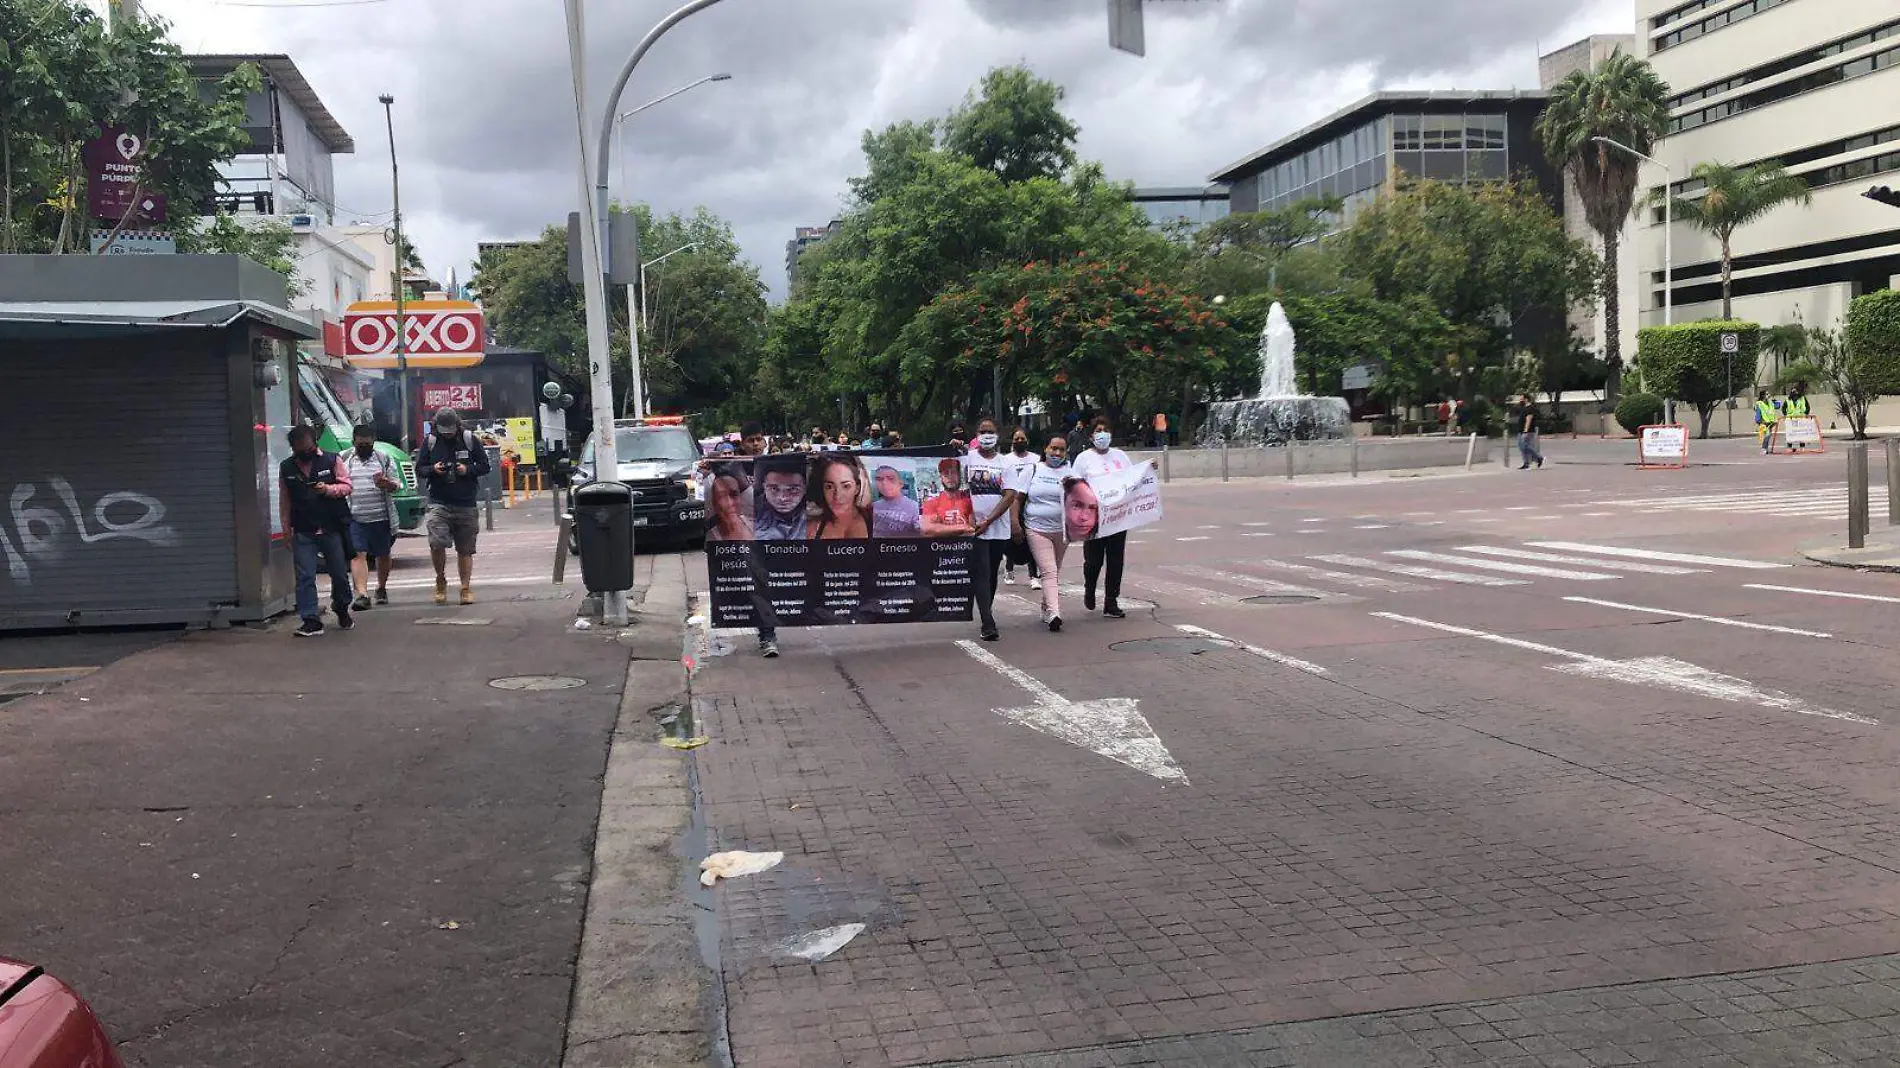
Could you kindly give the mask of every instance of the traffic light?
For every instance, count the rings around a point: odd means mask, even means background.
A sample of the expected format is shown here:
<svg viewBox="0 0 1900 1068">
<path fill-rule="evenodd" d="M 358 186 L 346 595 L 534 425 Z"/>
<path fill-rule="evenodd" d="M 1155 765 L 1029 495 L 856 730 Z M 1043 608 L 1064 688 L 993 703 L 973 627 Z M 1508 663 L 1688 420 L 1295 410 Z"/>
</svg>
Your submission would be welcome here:
<svg viewBox="0 0 1900 1068">
<path fill-rule="evenodd" d="M 1900 207 L 1900 192 L 1896 192 L 1891 186 L 1877 186 L 1862 194 L 1866 198 L 1894 207 Z"/>
</svg>

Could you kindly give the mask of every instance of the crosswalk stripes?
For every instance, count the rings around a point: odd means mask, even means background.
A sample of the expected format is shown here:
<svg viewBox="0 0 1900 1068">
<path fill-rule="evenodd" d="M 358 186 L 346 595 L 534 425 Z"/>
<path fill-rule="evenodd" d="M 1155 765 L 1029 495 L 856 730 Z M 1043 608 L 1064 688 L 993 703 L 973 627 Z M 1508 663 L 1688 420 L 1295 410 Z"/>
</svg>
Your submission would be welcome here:
<svg viewBox="0 0 1900 1068">
<path fill-rule="evenodd" d="M 1483 545 L 1466 545 L 1456 551 L 1540 562 L 1584 565 L 1604 570 L 1665 575 L 1682 575 L 1707 573 L 1707 568 L 1694 568 L 1628 561 L 1595 559 L 1587 556 L 1561 554 Z"/>
<path fill-rule="evenodd" d="M 1378 561 L 1351 555 L 1329 554 L 1309 557 L 1322 562 L 1371 570 L 1381 570 L 1413 577 L 1430 579 L 1457 584 L 1489 586 L 1495 587 L 1525 585 L 1527 581 L 1443 570 L 1438 568 Z"/>
<path fill-rule="evenodd" d="M 1565 541 L 1532 541 L 1527 544 L 1535 548 L 1544 548 L 1666 563 L 1761 570 L 1787 568 L 1790 564 L 1706 555 Z"/>
<path fill-rule="evenodd" d="M 1405 559 L 1475 568 L 1481 570 L 1536 577 L 1583 581 L 1615 580 L 1621 576 L 1599 572 L 1560 569 L 1532 564 L 1486 559 L 1477 559 L 1421 550 L 1393 550 L 1385 554 Z"/>
<path fill-rule="evenodd" d="M 1236 562 L 1236 566 L 1254 569 L 1272 569 L 1320 581 L 1329 582 L 1354 588 L 1383 590 L 1389 592 L 1418 592 L 1433 588 L 1425 585 L 1377 576 L 1330 570 L 1281 560 L 1262 558 Z"/>
<path fill-rule="evenodd" d="M 1322 597 L 1326 594 L 1320 590 L 1238 573 L 1193 565 L 1164 565 L 1164 570 L 1216 582 L 1224 582 L 1260 593 Z"/>
<path fill-rule="evenodd" d="M 1658 496 L 1592 501 L 1593 506 L 1669 511 L 1710 512 L 1801 518 L 1835 517 L 1846 513 L 1847 491 L 1845 484 L 1792 489 L 1785 486 L 1737 487 L 1718 492 L 1671 496 Z M 1885 486 L 1870 486 L 1870 508 L 1877 512 L 1886 505 Z"/>
</svg>

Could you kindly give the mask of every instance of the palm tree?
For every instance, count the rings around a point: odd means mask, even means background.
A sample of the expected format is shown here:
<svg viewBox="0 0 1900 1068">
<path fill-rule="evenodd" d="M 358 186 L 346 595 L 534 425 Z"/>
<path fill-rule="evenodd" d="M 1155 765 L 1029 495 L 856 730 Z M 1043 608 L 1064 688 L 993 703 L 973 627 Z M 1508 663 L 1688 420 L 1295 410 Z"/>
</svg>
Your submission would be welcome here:
<svg viewBox="0 0 1900 1068">
<path fill-rule="evenodd" d="M 1672 206 L 1675 216 L 1716 237 L 1721 247 L 1722 318 L 1726 320 L 1732 317 L 1732 238 L 1738 229 L 1760 219 L 1785 203 L 1798 202 L 1805 206 L 1813 203 L 1811 188 L 1805 179 L 1788 173 L 1779 163 L 1744 166 L 1706 161 L 1693 168 L 1692 179 L 1701 181 L 1705 191 L 1695 199 L 1677 198 Z"/>
<path fill-rule="evenodd" d="M 1567 172 L 1577 188 L 1588 223 L 1600 237 L 1604 250 L 1603 281 L 1605 328 L 1602 356 L 1613 370 L 1622 367 L 1618 252 L 1623 228 L 1632 212 L 1638 185 L 1640 160 L 1600 139 L 1608 139 L 1647 155 L 1666 131 L 1668 87 L 1646 60 L 1618 51 L 1592 71 L 1574 71 L 1552 89 L 1550 101 L 1537 126 L 1537 133 L 1550 162 Z"/>
</svg>

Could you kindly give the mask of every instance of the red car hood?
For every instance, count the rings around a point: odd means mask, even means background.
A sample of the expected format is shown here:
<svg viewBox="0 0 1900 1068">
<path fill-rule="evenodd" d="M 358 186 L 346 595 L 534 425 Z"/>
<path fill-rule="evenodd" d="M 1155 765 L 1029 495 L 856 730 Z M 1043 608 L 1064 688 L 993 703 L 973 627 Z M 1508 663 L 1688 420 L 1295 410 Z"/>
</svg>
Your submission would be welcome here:
<svg viewBox="0 0 1900 1068">
<path fill-rule="evenodd" d="M 0 957 L 0 1068 L 123 1068 L 112 1043 L 83 999 L 66 985 L 28 965 Z"/>
<path fill-rule="evenodd" d="M 0 956 L 0 992 L 4 992 L 12 987 L 33 970 L 33 966 L 6 958 Z"/>
</svg>

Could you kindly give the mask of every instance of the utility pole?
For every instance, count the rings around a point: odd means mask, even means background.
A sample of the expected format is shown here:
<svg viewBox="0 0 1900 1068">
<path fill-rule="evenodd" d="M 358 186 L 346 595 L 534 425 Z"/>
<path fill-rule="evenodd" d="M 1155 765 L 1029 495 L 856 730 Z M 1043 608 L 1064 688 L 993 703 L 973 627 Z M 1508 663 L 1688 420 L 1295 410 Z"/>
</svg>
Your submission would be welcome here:
<svg viewBox="0 0 1900 1068">
<path fill-rule="evenodd" d="M 393 95 L 384 93 L 378 99 L 384 105 L 390 150 L 393 207 L 394 253 L 393 291 L 396 308 L 395 329 L 396 335 L 397 379 L 401 400 L 401 421 L 400 444 L 406 452 L 412 449 L 412 416 L 407 357 L 404 274 L 405 247 L 402 229 L 399 174 L 393 128 Z"/>
<path fill-rule="evenodd" d="M 139 0 L 108 0 L 109 22 L 110 27 L 115 30 L 123 25 L 128 26 L 136 23 L 140 18 Z"/>
</svg>

